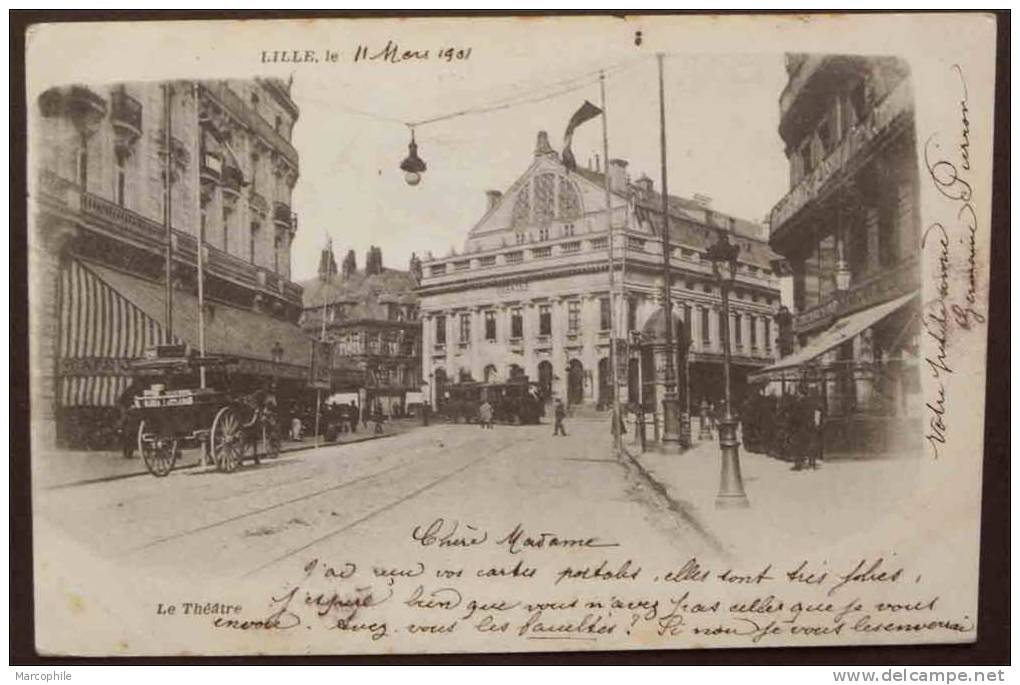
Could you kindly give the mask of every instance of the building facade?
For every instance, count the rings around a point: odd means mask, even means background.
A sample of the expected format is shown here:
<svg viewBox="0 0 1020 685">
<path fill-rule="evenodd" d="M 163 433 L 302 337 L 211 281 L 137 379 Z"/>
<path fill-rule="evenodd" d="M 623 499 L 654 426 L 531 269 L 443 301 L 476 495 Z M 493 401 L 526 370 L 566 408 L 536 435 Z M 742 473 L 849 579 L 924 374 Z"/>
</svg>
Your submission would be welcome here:
<svg viewBox="0 0 1020 685">
<path fill-rule="evenodd" d="M 412 256 L 409 271 L 385 268 L 381 248 L 373 247 L 368 251 L 364 270 L 358 270 L 354 252 L 349 250 L 339 270 L 331 246 L 322 251 L 317 277 L 301 283 L 304 294 L 301 324 L 308 335 L 327 340 L 332 344 L 332 375 L 331 388 L 334 393 L 350 396 L 356 393 L 358 406 L 364 408 L 380 407 L 388 415 L 400 415 L 406 412 L 409 397 L 416 400 L 421 391 L 420 327 L 417 288 L 420 263 Z"/>
<path fill-rule="evenodd" d="M 789 343 L 782 359 L 757 377 L 783 392 L 804 385 L 822 395 L 828 415 L 826 440 L 829 450 L 859 452 L 907 450 L 899 437 L 920 435 L 919 302 L 920 273 L 917 158 L 912 87 L 907 63 L 895 58 L 800 54 L 787 56 L 788 82 L 780 98 L 781 118 L 779 130 L 789 160 L 790 190 L 770 212 L 771 246 L 785 258 L 793 277 L 793 309 L 783 321 L 783 334 Z"/>
<path fill-rule="evenodd" d="M 609 361 L 614 299 L 617 307 L 620 398 L 660 409 L 666 363 L 662 348 L 642 334 L 657 311 L 661 319 L 664 293 L 661 198 L 645 176 L 631 183 L 624 160 L 611 160 L 608 167 L 618 297 L 609 298 L 609 241 L 604 174 L 595 168 L 568 171 L 542 131 L 538 137 L 532 163 L 506 192 L 488 191 L 486 213 L 469 232 L 461 252 L 423 260 L 421 287 L 423 381 L 427 382 L 433 404 L 443 402 L 446 384 L 467 381 L 493 382 L 525 377 L 535 382 L 546 397 L 559 397 L 570 404 L 607 407 L 614 394 Z M 772 319 L 779 304 L 779 290 L 769 262 L 775 256 L 763 240 L 761 226 L 712 211 L 705 203 L 669 196 L 670 265 L 673 307 L 679 333 L 690 332 L 690 355 L 678 371 L 681 395 L 693 405 L 723 398 L 720 290 L 704 253 L 723 230 L 742 248 L 730 314 L 735 384 L 739 393 L 748 372 L 765 366 L 773 360 L 776 331 Z"/>
<path fill-rule="evenodd" d="M 311 343 L 296 324 L 301 310 L 301 288 L 290 280 L 290 246 L 298 224 L 289 202 L 300 162 L 289 137 L 299 113 L 283 80 L 250 80 L 57 86 L 43 91 L 32 105 L 30 155 L 34 171 L 30 256 L 33 419 L 56 421 L 58 442 L 75 444 L 112 413 L 131 382 L 128 361 L 141 355 L 148 346 L 173 340 L 198 348 L 198 245 L 203 245 L 204 321 L 207 353 L 229 354 L 240 359 L 236 377 L 254 382 L 275 377 L 296 384 L 307 380 Z M 171 227 L 173 308 L 168 322 L 165 305 L 167 222 Z"/>
</svg>

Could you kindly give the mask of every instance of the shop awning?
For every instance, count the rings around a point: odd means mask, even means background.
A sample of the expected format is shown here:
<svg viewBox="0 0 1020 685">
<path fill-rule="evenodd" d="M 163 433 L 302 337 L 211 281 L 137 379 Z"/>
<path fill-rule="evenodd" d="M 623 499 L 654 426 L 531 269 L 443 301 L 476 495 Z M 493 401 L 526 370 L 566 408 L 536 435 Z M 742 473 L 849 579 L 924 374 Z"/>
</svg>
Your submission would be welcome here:
<svg viewBox="0 0 1020 685">
<path fill-rule="evenodd" d="M 903 307 L 917 296 L 917 291 L 855 313 L 838 320 L 799 351 L 780 360 L 776 363 L 747 376 L 750 382 L 761 381 L 784 378 L 796 378 L 801 367 L 811 362 L 821 355 L 853 338 Z"/>
<path fill-rule="evenodd" d="M 205 329 L 206 354 L 227 354 L 256 364 L 249 364 L 249 371 L 273 373 L 272 351 L 277 342 L 282 349 L 279 372 L 282 377 L 306 376 L 311 361 L 313 340 L 295 324 L 216 302 L 206 302 Z M 95 264 L 85 263 L 83 268 L 97 277 L 99 281 L 113 290 L 162 330 L 165 316 L 165 290 L 164 285 Z M 173 294 L 173 330 L 175 338 L 198 348 L 198 309 L 197 298 L 189 293 L 175 290 Z M 139 351 L 131 349 L 132 356 L 139 356 Z"/>
</svg>

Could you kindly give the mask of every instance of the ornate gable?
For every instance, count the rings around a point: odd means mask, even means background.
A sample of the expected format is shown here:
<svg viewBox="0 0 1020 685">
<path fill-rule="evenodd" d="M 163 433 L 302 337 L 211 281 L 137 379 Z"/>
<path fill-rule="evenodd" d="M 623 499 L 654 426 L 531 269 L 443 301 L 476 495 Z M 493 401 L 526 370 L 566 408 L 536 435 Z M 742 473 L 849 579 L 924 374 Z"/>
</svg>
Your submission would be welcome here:
<svg viewBox="0 0 1020 685">
<path fill-rule="evenodd" d="M 556 157 L 549 155 L 537 158 L 528 169 L 508 190 L 469 233 L 465 250 L 469 252 L 499 248 L 503 246 L 528 242 L 533 239 L 532 232 L 578 221 L 584 216 L 588 192 L 588 181 L 577 174 L 569 173 Z"/>
</svg>

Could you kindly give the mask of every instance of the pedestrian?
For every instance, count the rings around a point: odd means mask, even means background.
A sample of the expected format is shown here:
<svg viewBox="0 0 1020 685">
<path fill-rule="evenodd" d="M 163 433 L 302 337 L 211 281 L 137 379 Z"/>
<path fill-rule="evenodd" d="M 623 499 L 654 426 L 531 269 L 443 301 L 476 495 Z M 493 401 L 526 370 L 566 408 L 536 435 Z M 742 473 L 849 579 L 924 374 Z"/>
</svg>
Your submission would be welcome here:
<svg viewBox="0 0 1020 685">
<path fill-rule="evenodd" d="M 790 425 L 789 429 L 792 444 L 791 448 L 795 459 L 794 464 L 791 470 L 799 471 L 804 469 L 805 458 L 810 454 L 811 450 L 813 427 L 812 409 L 803 389 L 798 390 L 798 394 L 792 401 L 790 409 Z"/>
<path fill-rule="evenodd" d="M 291 419 L 291 439 L 294 441 L 302 441 L 302 422 L 300 417 L 294 412 Z"/>
<path fill-rule="evenodd" d="M 381 404 L 377 403 L 375 406 L 373 418 L 374 422 L 374 434 L 383 434 L 383 427 L 384 419 Z"/>
<path fill-rule="evenodd" d="M 818 469 L 817 461 L 823 459 L 824 441 L 824 428 L 825 416 L 824 405 L 820 398 L 816 395 L 812 399 L 811 405 L 812 413 L 813 442 L 808 457 L 808 465 L 810 469 Z"/>
<path fill-rule="evenodd" d="M 493 426 L 493 408 L 488 399 L 485 399 L 479 407 L 479 416 L 480 424 L 483 429 L 491 429 Z"/>
<path fill-rule="evenodd" d="M 567 436 L 564 425 L 564 420 L 566 416 L 566 409 L 561 399 L 556 399 L 554 413 L 555 422 L 554 429 L 554 436 L 558 435 Z"/>
<path fill-rule="evenodd" d="M 626 414 L 627 410 L 625 406 L 621 406 L 621 412 L 617 414 L 617 408 L 614 403 L 611 413 L 612 418 L 611 425 L 611 434 L 615 436 L 618 430 L 621 436 L 626 434 Z"/>
<path fill-rule="evenodd" d="M 138 440 L 138 428 L 139 422 L 133 412 L 134 396 L 140 392 L 133 383 L 122 395 L 118 402 L 119 415 L 118 419 L 122 457 L 126 459 L 132 459 Z"/>
</svg>

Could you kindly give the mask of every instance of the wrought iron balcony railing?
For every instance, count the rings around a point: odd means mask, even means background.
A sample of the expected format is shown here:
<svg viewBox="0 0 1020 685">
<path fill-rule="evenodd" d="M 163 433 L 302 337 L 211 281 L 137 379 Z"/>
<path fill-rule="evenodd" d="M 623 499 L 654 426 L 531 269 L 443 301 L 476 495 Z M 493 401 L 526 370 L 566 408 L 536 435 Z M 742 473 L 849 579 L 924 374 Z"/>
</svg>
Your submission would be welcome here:
<svg viewBox="0 0 1020 685">
<path fill-rule="evenodd" d="M 773 238 L 792 217 L 809 203 L 819 198 L 832 180 L 851 167 L 852 163 L 863 153 L 870 143 L 886 131 L 904 114 L 913 111 L 913 97 L 909 81 L 904 80 L 870 111 L 865 119 L 849 130 L 846 135 L 826 157 L 808 174 L 802 179 L 775 205 L 770 214 L 770 225 Z"/>
</svg>

